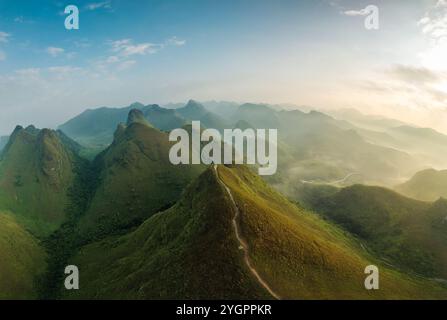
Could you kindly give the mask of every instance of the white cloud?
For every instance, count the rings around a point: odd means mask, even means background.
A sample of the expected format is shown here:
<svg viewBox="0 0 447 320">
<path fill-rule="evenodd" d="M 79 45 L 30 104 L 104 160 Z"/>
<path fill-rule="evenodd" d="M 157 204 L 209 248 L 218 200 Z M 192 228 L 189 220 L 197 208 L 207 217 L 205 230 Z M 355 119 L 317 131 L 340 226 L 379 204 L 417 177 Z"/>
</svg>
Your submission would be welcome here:
<svg viewBox="0 0 447 320">
<path fill-rule="evenodd" d="M 343 11 L 342 14 L 349 16 L 364 16 L 368 14 L 368 11 L 364 9 L 360 9 L 362 10 L 351 10 Z"/>
<path fill-rule="evenodd" d="M 54 57 L 60 56 L 59 55 L 64 53 L 66 51 L 62 48 L 54 47 L 48 47 L 46 50 L 48 54 L 49 54 Z"/>
<path fill-rule="evenodd" d="M 440 70 L 447 70 L 447 0 L 439 0 L 417 23 L 420 28 L 423 35 L 425 35 L 429 43 L 428 47 L 424 51 L 419 53 L 419 55 L 421 62 L 425 67 Z"/>
<path fill-rule="evenodd" d="M 162 45 L 155 44 L 151 43 L 147 43 L 133 44 L 132 39 L 124 39 L 115 41 L 111 42 L 112 47 L 112 51 L 123 57 L 128 57 L 134 55 L 140 55 L 153 54 L 159 51 L 162 47 Z"/>
<path fill-rule="evenodd" d="M 0 43 L 7 43 L 9 40 L 10 34 L 2 31 L 0 31 Z"/>
<path fill-rule="evenodd" d="M 6 60 L 6 54 L 2 51 L 0 49 L 0 61 L 2 61 Z"/>
<path fill-rule="evenodd" d="M 184 46 L 186 44 L 186 40 L 179 39 L 175 36 L 171 38 L 166 41 L 166 44 L 174 46 Z"/>
<path fill-rule="evenodd" d="M 91 11 L 103 8 L 104 9 L 111 9 L 111 2 L 109 1 L 105 1 L 101 2 L 91 3 L 86 5 L 86 9 Z"/>
</svg>

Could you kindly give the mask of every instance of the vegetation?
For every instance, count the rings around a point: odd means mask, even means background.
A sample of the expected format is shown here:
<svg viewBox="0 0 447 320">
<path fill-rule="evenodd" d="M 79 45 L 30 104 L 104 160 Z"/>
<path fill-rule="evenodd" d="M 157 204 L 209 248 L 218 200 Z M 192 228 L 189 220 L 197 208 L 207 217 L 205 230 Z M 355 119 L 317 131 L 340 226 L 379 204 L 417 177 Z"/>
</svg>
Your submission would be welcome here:
<svg viewBox="0 0 447 320">
<path fill-rule="evenodd" d="M 445 249 L 447 245 L 447 224 L 443 222 L 446 216 L 446 201 L 442 200 L 432 204 L 407 198 L 385 188 L 356 185 L 344 189 L 332 196 L 313 199 L 315 209 L 331 220 L 342 226 L 348 231 L 359 237 L 378 256 L 382 257 L 391 264 L 403 269 L 430 277 L 445 278 L 447 274 L 447 257 Z"/>
<path fill-rule="evenodd" d="M 407 196 L 424 201 L 434 201 L 439 199 L 440 197 L 447 198 L 447 170 L 443 170 L 439 171 L 432 169 L 428 169 L 417 173 L 408 181 L 398 186 L 394 189 L 399 192 Z"/>
<path fill-rule="evenodd" d="M 377 183 L 390 185 L 440 158 L 446 137 L 434 131 L 411 127 L 394 120 L 347 114 L 340 120 L 319 112 L 278 111 L 266 105 L 247 104 L 239 107 L 229 103 L 229 111 L 218 110 L 221 103 L 211 103 L 207 107 L 190 100 L 187 105 L 170 110 L 154 105 L 135 104 L 121 109 L 104 108 L 87 111 L 63 125 L 59 131 L 17 127 L 3 147 L 0 162 L 0 298 L 52 299 L 69 298 L 180 299 L 273 299 L 247 266 L 234 229 L 235 206 L 225 186 L 229 189 L 240 213 L 236 222 L 248 247 L 249 258 L 256 271 L 282 299 L 447 299 L 447 290 L 440 280 L 447 278 L 447 201 L 439 197 L 445 195 L 444 171 L 427 170 L 417 174 L 408 182 L 396 188 L 399 192 L 428 202 L 407 198 L 387 189 L 352 184 L 359 183 Z M 167 131 L 181 126 L 190 132 L 192 120 L 200 120 L 205 128 L 275 128 L 279 130 L 278 152 L 280 161 L 278 174 L 263 180 L 245 166 L 219 166 L 217 170 L 200 166 L 173 166 L 168 159 L 170 147 Z M 64 267 L 75 263 L 82 271 L 81 290 L 74 292 L 63 290 Z M 365 267 L 371 263 L 380 267 L 380 290 L 368 291 L 364 289 Z M 415 140 L 425 147 L 410 145 Z"/>
<path fill-rule="evenodd" d="M 35 279 L 44 272 L 46 265 L 45 259 L 46 257 L 45 252 L 38 240 L 18 224 L 11 213 L 4 212 L 0 212 L 0 287 L 0 300 L 5 299 L 33 299 L 37 298 L 37 288 L 35 285 Z"/>
<path fill-rule="evenodd" d="M 26 128 L 17 127 L 3 151 L 0 163 L 0 209 L 12 212 L 16 215 L 16 219 L 34 234 L 40 237 L 48 235 L 59 227 L 66 218 L 64 211 L 65 207 L 69 201 L 67 193 L 75 178 L 74 168 L 80 160 L 74 148 L 75 143 L 68 144 L 69 138 L 47 129 L 39 130 L 31 126 Z"/>
<path fill-rule="evenodd" d="M 167 134 L 152 127 L 144 118 L 141 112 L 136 111 L 130 113 L 128 125 L 118 127 L 113 144 L 96 158 L 94 166 L 97 177 L 95 192 L 91 201 L 85 213 L 81 218 L 79 228 L 84 237 L 96 238 L 113 233 L 120 233 L 137 226 L 153 214 L 175 203 L 179 198 L 185 186 L 203 170 L 203 166 L 173 166 L 169 160 L 169 150 L 171 146 Z"/>
<path fill-rule="evenodd" d="M 240 224 L 243 236 L 249 246 L 250 256 L 257 271 L 282 298 L 309 299 L 376 299 L 380 298 L 397 299 L 447 298 L 447 290 L 433 282 L 407 276 L 385 266 L 362 249 L 356 240 L 338 228 L 323 221 L 316 215 L 292 204 L 243 166 L 230 168 L 219 166 L 218 175 L 210 168 L 188 187 L 181 199 L 175 206 L 148 219 L 135 231 L 123 236 L 114 236 L 83 247 L 71 261 L 83 269 L 84 285 L 79 291 L 67 293 L 69 298 L 179 299 L 260 298 L 272 298 L 253 276 L 245 264 L 232 225 L 234 207 L 221 182 L 229 187 L 241 212 Z M 381 266 L 382 290 L 371 292 L 364 289 L 364 269 L 369 263 Z"/>
</svg>

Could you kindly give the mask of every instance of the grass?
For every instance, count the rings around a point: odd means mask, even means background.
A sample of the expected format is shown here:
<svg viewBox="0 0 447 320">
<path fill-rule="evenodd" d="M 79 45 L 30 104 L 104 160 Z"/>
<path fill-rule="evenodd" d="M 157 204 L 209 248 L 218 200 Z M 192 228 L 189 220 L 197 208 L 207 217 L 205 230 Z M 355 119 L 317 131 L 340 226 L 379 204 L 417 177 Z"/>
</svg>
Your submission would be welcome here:
<svg viewBox="0 0 447 320">
<path fill-rule="evenodd" d="M 447 254 L 445 249 L 447 245 L 447 224 L 443 223 L 447 209 L 447 203 L 444 199 L 433 203 L 419 201 L 405 197 L 385 188 L 356 185 L 343 189 L 334 195 L 323 197 L 318 201 L 314 201 L 315 209 L 332 221 L 340 225 L 348 231 L 357 236 L 377 254 L 393 264 L 409 272 L 421 274 L 430 277 L 447 277 Z"/>
<path fill-rule="evenodd" d="M 119 233 L 139 225 L 153 214 L 169 207 L 177 201 L 186 185 L 203 171 L 204 166 L 173 166 L 169 160 L 169 150 L 171 146 L 167 134 L 145 124 L 135 122 L 126 127 L 120 127 L 115 136 L 114 143 L 96 159 L 95 167 L 98 173 L 96 189 L 88 209 L 82 217 L 79 226 L 83 236 L 95 239 L 113 233 Z"/>
<path fill-rule="evenodd" d="M 232 204 L 225 190 L 218 180 L 213 170 L 209 169 L 187 188 L 179 202 L 170 209 L 152 216 L 134 231 L 126 235 L 110 237 L 83 247 L 70 262 L 80 267 L 84 271 L 80 291 L 64 293 L 66 298 L 113 299 L 267 299 L 273 298 L 259 284 L 245 265 L 231 223 L 234 213 Z M 447 299 L 447 290 L 433 282 L 410 276 L 384 266 L 382 262 L 361 248 L 357 240 L 342 229 L 322 220 L 319 216 L 294 205 L 267 185 L 247 168 L 242 166 L 230 168 L 219 166 L 219 174 L 224 183 L 230 188 L 241 211 L 240 224 L 243 236 L 249 244 L 250 256 L 256 269 L 272 288 L 283 298 L 292 299 Z M 381 290 L 368 292 L 364 287 L 364 268 L 371 264 L 379 265 L 381 273 Z"/>
<path fill-rule="evenodd" d="M 40 237 L 46 236 L 58 228 L 65 219 L 64 210 L 68 202 L 68 191 L 74 178 L 74 167 L 77 160 L 75 154 L 60 141 L 56 132 L 48 130 L 26 129 L 21 128 L 16 130 L 0 161 L 0 209 L 6 210 L 16 213 L 18 221 L 34 234 Z"/>
<path fill-rule="evenodd" d="M 37 288 L 35 285 L 35 279 L 44 272 L 46 265 L 45 259 L 46 255 L 44 250 L 38 240 L 17 223 L 12 214 L 4 212 L 0 212 L 0 275 L 0 300 L 7 299 L 33 299 L 37 298 Z"/>
<path fill-rule="evenodd" d="M 447 291 L 433 282 L 426 281 L 391 270 L 361 248 L 356 240 L 341 229 L 322 220 L 316 215 L 292 204 L 265 184 L 261 179 L 244 167 L 228 168 L 220 167 L 219 171 L 225 184 L 230 187 L 241 211 L 241 226 L 243 234 L 252 250 L 252 258 L 258 270 L 270 284 L 272 288 L 284 298 L 297 299 L 402 299 L 447 298 Z M 365 277 L 363 273 L 365 267 L 371 264 L 379 266 L 381 271 L 381 289 L 377 291 L 366 291 L 363 285 Z"/>
</svg>

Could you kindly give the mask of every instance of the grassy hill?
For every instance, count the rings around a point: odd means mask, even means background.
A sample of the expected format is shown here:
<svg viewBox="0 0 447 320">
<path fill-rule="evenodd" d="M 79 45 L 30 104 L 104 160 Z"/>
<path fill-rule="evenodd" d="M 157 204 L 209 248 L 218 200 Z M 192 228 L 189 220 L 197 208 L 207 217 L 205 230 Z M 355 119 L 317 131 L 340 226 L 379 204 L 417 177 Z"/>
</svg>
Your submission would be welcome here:
<svg viewBox="0 0 447 320">
<path fill-rule="evenodd" d="M 31 126 L 24 129 L 19 126 L 14 130 L 8 143 L 3 150 L 0 162 L 0 209 L 9 211 L 15 214 L 18 221 L 35 234 L 40 236 L 47 235 L 59 227 L 66 217 L 65 210 L 70 201 L 68 193 L 76 177 L 76 170 L 83 163 L 73 148 L 74 144 L 68 144 L 68 138 L 55 131 L 45 129 L 39 130 Z"/>
<path fill-rule="evenodd" d="M 67 293 L 69 298 L 95 298 L 154 299 L 175 298 L 179 299 L 260 298 L 273 298 L 254 276 L 244 260 L 244 256 L 236 236 L 233 221 L 236 203 L 240 213 L 236 221 L 243 239 L 248 247 L 249 259 L 259 275 L 280 298 L 313 299 L 383 299 L 447 298 L 447 290 L 429 281 L 410 277 L 386 267 L 361 248 L 357 241 L 338 228 L 321 220 L 318 216 L 292 204 L 268 186 L 247 168 L 242 166 L 230 168 L 219 166 L 217 172 L 211 168 L 206 171 L 187 188 L 182 197 L 173 207 L 150 218 L 134 231 L 124 236 L 114 236 L 83 247 L 71 261 L 83 270 L 83 284 L 80 291 Z M 364 289 L 364 268 L 371 263 L 381 267 L 381 289 L 373 292 Z"/>
<path fill-rule="evenodd" d="M 358 237 L 377 254 L 393 265 L 404 269 L 431 277 L 447 278 L 447 220 L 447 208 L 445 199 L 434 203 L 424 202 L 404 197 L 390 190 L 378 187 L 371 187 L 356 185 L 343 189 L 335 194 L 328 197 L 324 196 L 314 200 L 314 208 L 327 217 Z"/>
<path fill-rule="evenodd" d="M 45 258 L 46 258 L 45 252 L 38 241 L 33 236 L 17 223 L 12 214 L 8 214 L 0 211 L 0 300 L 7 299 L 35 299 L 37 296 L 37 289 L 34 285 L 36 278 L 44 272 L 46 264 Z"/>
<path fill-rule="evenodd" d="M 410 180 L 404 183 L 397 186 L 395 190 L 409 197 L 425 201 L 434 201 L 442 197 L 447 198 L 447 170 L 442 170 L 438 171 L 433 169 L 428 169 L 419 172 L 414 175 Z"/>
<path fill-rule="evenodd" d="M 160 131 L 149 124 L 141 111 L 134 109 L 129 114 L 127 125 L 120 125 L 116 131 L 114 141 L 106 150 L 97 157 L 94 164 L 98 175 L 94 194 L 89 206 L 79 223 L 83 234 L 89 234 L 102 235 L 133 227 L 138 225 L 151 215 L 172 205 L 176 202 L 185 186 L 203 170 L 203 166 L 172 165 L 169 160 L 169 151 L 172 144 L 168 138 L 168 134 Z"/>
</svg>

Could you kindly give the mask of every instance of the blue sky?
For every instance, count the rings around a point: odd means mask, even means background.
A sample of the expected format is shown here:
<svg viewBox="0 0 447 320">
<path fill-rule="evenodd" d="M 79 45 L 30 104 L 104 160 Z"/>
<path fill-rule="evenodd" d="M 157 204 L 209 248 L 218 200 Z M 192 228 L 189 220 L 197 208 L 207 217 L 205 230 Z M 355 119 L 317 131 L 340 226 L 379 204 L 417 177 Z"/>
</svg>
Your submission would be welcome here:
<svg viewBox="0 0 447 320">
<path fill-rule="evenodd" d="M 135 101 L 146 103 L 163 103 L 185 101 L 191 98 L 202 100 L 229 100 L 243 102 L 289 103 L 325 108 L 357 108 L 363 111 L 397 117 L 442 129 L 446 117 L 447 87 L 445 80 L 447 46 L 444 41 L 447 36 L 447 2 L 443 0 L 347 1 L 339 0 L 227 0 L 171 0 L 145 1 L 131 0 L 55 1 L 31 0 L 0 0 L 0 130 L 0 134 L 8 133 L 17 124 L 26 125 L 32 123 L 40 127 L 54 127 L 87 108 L 103 106 L 123 106 Z M 372 3 L 380 9 L 380 30 L 365 30 L 361 10 Z M 77 5 L 80 10 L 80 30 L 67 31 L 64 27 L 64 7 L 70 4 Z"/>
</svg>

